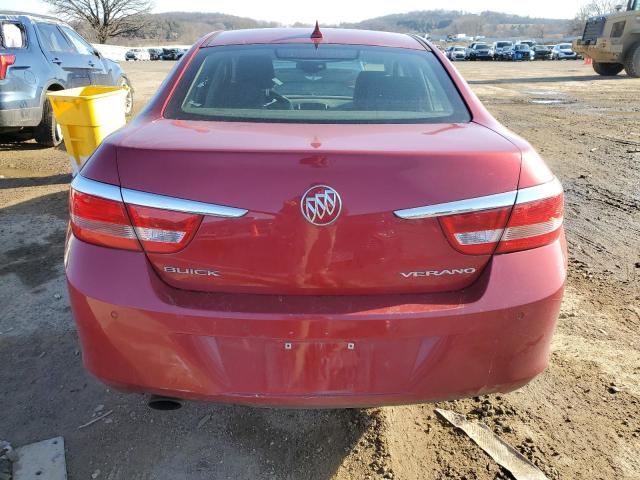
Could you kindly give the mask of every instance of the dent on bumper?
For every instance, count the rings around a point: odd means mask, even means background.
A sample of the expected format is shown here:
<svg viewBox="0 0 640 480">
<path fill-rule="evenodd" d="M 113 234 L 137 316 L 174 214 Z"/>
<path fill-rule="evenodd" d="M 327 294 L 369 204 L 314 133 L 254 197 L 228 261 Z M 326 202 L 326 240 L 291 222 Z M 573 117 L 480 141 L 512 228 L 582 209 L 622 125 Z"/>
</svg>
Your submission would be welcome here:
<svg viewBox="0 0 640 480">
<path fill-rule="evenodd" d="M 112 250 L 87 244 L 70 237 L 65 258 L 72 309 L 78 328 L 86 367 L 101 380 L 120 389 L 149 392 L 185 398 L 241 403 L 304 406 L 341 406 L 374 405 L 430 401 L 512 390 L 528 382 L 547 366 L 551 338 L 560 307 L 566 272 L 566 255 L 563 240 L 539 249 L 495 257 L 480 279 L 470 289 L 445 294 L 342 297 L 288 297 L 257 295 L 208 294 L 176 290 L 162 283 L 141 253 Z"/>
</svg>

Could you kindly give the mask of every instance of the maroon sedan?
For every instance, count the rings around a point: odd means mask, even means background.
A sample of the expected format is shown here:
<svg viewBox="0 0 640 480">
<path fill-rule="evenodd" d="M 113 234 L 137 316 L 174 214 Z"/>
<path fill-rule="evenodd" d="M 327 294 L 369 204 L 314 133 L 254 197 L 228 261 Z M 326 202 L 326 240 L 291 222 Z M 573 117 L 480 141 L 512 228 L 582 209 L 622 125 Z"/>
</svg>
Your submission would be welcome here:
<svg viewBox="0 0 640 480">
<path fill-rule="evenodd" d="M 567 258 L 563 227 L 563 194 L 561 185 L 529 144 L 494 121 L 444 55 L 421 38 L 398 34 L 344 30 L 266 29 L 213 33 L 203 38 L 187 53 L 136 120 L 102 144 L 71 184 L 70 225 L 65 260 L 71 303 L 81 339 L 85 366 L 100 379 L 115 388 L 177 398 L 253 404 L 304 406 L 357 406 L 421 402 L 510 391 L 527 383 L 545 368 L 565 283 Z"/>
</svg>

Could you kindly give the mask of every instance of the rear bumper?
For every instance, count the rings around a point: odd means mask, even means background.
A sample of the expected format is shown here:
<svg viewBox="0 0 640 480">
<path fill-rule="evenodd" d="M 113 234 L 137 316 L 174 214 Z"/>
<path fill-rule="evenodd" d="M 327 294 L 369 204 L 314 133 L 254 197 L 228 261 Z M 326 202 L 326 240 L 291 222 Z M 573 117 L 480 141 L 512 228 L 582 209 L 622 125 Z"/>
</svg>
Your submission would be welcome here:
<svg viewBox="0 0 640 480">
<path fill-rule="evenodd" d="M 529 251 L 495 257 L 480 279 L 470 289 L 445 294 L 342 297 L 291 297 L 197 293 L 177 290 L 160 281 L 143 254 L 109 249 L 86 244 L 71 236 L 66 247 L 65 263 L 72 308 L 80 336 L 85 366 L 99 379 L 119 389 L 193 399 L 250 404 L 314 407 L 364 406 L 424 402 L 509 391 L 527 383 L 547 366 L 550 343 L 560 306 L 566 274 L 566 254 L 564 239 L 548 246 Z"/>
<path fill-rule="evenodd" d="M 561 59 L 569 59 L 573 60 L 577 59 L 577 54 L 558 54 L 558 58 Z"/>
<path fill-rule="evenodd" d="M 0 127 L 27 127 L 36 126 L 40 123 L 42 115 L 42 109 L 39 107 L 34 107 L 32 108 L 24 108 L 8 109 L 0 108 Z"/>
</svg>

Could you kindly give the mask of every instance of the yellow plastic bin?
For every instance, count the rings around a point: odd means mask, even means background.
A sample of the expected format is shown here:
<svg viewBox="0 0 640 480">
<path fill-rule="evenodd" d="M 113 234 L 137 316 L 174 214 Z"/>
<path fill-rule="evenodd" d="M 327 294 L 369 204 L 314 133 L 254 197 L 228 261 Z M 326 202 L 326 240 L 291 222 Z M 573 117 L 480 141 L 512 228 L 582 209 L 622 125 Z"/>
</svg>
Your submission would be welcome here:
<svg viewBox="0 0 640 480">
<path fill-rule="evenodd" d="M 62 130 L 65 146 L 68 153 L 74 176 L 105 137 L 125 125 L 125 104 L 127 93 L 126 87 L 116 86 L 88 86 L 58 91 L 50 92 L 46 94 L 50 100 L 55 118 Z"/>
</svg>

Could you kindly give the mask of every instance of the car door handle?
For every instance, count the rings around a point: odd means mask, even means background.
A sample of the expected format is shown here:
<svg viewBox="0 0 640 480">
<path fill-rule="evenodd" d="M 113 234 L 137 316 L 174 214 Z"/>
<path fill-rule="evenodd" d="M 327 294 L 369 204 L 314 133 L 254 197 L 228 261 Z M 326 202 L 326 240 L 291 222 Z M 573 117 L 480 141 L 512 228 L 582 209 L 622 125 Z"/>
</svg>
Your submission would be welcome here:
<svg viewBox="0 0 640 480">
<path fill-rule="evenodd" d="M 90 60 L 88 63 L 89 66 L 93 67 L 95 66 L 94 62 Z"/>
<path fill-rule="evenodd" d="M 55 56 L 52 60 L 52 63 L 54 63 L 58 65 L 60 65 L 62 62 L 63 61 L 56 57 Z"/>
</svg>

